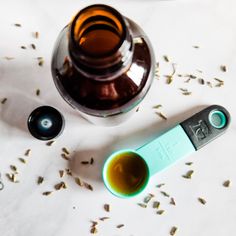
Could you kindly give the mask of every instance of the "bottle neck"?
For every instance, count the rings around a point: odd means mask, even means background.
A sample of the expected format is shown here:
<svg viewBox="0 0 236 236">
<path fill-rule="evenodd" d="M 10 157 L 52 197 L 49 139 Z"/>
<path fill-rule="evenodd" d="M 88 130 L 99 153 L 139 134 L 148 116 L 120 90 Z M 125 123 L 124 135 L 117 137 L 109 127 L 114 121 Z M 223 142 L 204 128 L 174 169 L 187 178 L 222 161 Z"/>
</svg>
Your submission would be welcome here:
<svg viewBox="0 0 236 236">
<path fill-rule="evenodd" d="M 69 38 L 69 53 L 74 65 L 79 72 L 88 77 L 97 80 L 111 80 L 125 72 L 130 65 L 132 60 L 133 48 L 132 37 L 127 26 L 127 23 L 122 15 L 114 9 L 108 6 L 99 4 L 90 6 L 84 9 L 77 14 L 70 25 Z"/>
</svg>

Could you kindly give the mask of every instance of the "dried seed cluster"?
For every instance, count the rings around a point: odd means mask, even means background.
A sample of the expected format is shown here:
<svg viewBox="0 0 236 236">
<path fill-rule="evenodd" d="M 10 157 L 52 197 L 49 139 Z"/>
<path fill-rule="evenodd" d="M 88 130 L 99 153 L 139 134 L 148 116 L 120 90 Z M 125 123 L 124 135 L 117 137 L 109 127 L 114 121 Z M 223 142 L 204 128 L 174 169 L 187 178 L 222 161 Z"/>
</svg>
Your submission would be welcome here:
<svg viewBox="0 0 236 236">
<path fill-rule="evenodd" d="M 13 183 L 18 183 L 20 182 L 19 179 L 16 178 L 19 177 L 19 173 L 18 168 L 16 165 L 11 164 L 9 167 L 9 168 L 11 172 L 12 173 L 6 173 L 6 176 L 9 181 Z M 25 158 L 19 157 L 18 159 L 21 163 L 26 164 L 27 162 Z M 31 153 L 31 149 L 27 149 L 24 154 L 27 157 L 29 157 Z"/>
<path fill-rule="evenodd" d="M 75 177 L 74 179 L 76 184 L 80 186 L 81 187 L 85 187 L 87 189 L 91 191 L 93 191 L 93 189 L 92 185 L 87 183 L 83 181 L 78 177 Z"/>
<path fill-rule="evenodd" d="M 158 110 L 163 107 L 162 106 L 161 104 L 156 104 L 158 105 L 154 105 L 152 108 L 155 110 L 155 114 L 156 114 L 161 118 L 164 120 L 167 120 L 166 114 L 165 116 L 164 113 Z"/>
</svg>

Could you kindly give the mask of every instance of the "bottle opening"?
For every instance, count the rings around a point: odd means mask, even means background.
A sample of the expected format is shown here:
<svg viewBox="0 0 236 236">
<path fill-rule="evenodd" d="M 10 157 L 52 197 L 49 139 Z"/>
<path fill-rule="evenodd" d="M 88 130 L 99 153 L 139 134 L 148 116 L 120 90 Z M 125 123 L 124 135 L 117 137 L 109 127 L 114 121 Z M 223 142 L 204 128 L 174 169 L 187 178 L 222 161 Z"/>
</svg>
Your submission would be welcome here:
<svg viewBox="0 0 236 236">
<path fill-rule="evenodd" d="M 72 23 L 72 37 L 77 47 L 85 54 L 92 57 L 102 57 L 111 55 L 118 50 L 122 43 L 125 38 L 125 23 L 121 14 L 114 9 L 108 6 L 104 5 L 93 5 L 86 8 L 79 12 L 75 18 Z"/>
</svg>

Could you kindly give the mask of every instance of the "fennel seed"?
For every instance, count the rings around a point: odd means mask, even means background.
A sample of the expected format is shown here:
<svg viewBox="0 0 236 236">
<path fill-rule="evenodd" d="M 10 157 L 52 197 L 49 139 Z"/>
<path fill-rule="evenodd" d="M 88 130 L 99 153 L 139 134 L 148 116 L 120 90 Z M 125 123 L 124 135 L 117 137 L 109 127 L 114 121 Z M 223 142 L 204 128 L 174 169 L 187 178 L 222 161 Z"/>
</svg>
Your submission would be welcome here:
<svg viewBox="0 0 236 236">
<path fill-rule="evenodd" d="M 200 197 L 199 196 L 198 200 L 201 204 L 205 205 L 206 204 L 206 200 Z"/>
<path fill-rule="evenodd" d="M 110 205 L 108 204 L 104 204 L 104 210 L 108 212 L 110 212 Z"/>
<path fill-rule="evenodd" d="M 223 182 L 223 186 L 225 187 L 229 187 L 230 185 L 230 180 L 227 180 Z"/>
<path fill-rule="evenodd" d="M 175 235 L 177 231 L 177 227 L 175 226 L 173 226 L 170 231 L 170 235 L 173 236 Z"/>
</svg>

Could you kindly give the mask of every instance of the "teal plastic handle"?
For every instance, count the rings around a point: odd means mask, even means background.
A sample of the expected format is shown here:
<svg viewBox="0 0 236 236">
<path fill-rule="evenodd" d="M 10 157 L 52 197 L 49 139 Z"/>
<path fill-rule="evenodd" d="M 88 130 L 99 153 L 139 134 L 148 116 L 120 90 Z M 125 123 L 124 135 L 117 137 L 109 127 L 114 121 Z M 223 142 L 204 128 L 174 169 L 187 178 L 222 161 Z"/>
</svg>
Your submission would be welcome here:
<svg viewBox="0 0 236 236">
<path fill-rule="evenodd" d="M 136 151 L 147 163 L 149 168 L 150 176 L 164 169 L 183 157 L 192 153 L 196 151 L 195 148 L 187 135 L 181 126 L 182 125 L 177 125 L 149 143 L 146 144 L 136 150 Z"/>
</svg>

